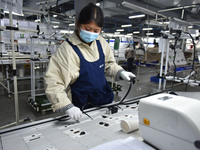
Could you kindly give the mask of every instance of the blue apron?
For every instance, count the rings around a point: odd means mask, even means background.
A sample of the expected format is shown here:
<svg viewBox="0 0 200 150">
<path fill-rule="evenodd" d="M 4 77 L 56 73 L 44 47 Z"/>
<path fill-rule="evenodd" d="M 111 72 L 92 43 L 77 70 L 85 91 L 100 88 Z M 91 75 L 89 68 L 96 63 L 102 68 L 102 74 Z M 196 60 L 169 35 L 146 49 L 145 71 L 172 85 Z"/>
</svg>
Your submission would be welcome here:
<svg viewBox="0 0 200 150">
<path fill-rule="evenodd" d="M 105 69 L 105 57 L 100 43 L 99 40 L 95 40 L 98 48 L 99 54 L 99 59 L 96 61 L 92 62 L 88 62 L 83 56 L 78 47 L 67 40 L 67 41 L 72 47 L 76 53 L 79 57 L 80 61 L 80 70 L 78 79 L 71 85 L 72 101 L 73 104 L 78 107 L 82 110 L 88 108 L 102 105 L 112 103 L 114 96 L 114 95 L 105 77 L 104 71 Z"/>
</svg>

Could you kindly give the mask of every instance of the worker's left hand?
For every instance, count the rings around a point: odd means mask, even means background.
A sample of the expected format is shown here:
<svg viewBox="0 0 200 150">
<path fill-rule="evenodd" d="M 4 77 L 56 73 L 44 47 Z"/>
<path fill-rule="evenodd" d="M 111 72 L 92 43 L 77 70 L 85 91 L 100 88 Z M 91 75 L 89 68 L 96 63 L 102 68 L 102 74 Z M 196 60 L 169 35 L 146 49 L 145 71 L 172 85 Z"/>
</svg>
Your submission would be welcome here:
<svg viewBox="0 0 200 150">
<path fill-rule="evenodd" d="M 130 81 L 132 79 L 130 78 L 135 78 L 136 77 L 133 73 L 125 71 L 122 71 L 120 74 L 121 77 L 125 80 Z"/>
</svg>

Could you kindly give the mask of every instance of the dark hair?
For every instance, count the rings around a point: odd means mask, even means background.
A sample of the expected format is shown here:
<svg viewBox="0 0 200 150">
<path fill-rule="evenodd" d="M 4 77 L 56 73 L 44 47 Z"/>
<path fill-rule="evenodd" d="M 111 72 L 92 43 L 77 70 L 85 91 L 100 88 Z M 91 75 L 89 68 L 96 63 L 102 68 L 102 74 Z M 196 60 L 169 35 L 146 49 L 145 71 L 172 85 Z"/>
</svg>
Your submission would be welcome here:
<svg viewBox="0 0 200 150">
<path fill-rule="evenodd" d="M 100 7 L 97 6 L 92 3 L 90 3 L 82 9 L 79 14 L 78 23 L 78 25 L 83 24 L 88 24 L 92 22 L 93 21 L 100 27 L 102 28 L 104 23 L 104 18 L 103 13 Z"/>
</svg>

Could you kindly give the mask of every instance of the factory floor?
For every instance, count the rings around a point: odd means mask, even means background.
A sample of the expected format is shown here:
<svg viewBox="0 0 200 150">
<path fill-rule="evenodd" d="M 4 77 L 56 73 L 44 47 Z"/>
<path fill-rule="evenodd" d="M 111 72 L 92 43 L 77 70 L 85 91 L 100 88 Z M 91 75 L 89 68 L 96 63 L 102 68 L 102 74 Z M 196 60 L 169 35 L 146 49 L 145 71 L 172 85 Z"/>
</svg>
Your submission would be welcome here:
<svg viewBox="0 0 200 150">
<path fill-rule="evenodd" d="M 157 66 L 146 67 L 142 66 L 144 67 L 136 68 L 132 71 L 137 77 L 136 83 L 133 85 L 126 99 L 130 99 L 135 98 L 139 96 L 147 95 L 150 93 L 158 92 L 158 83 L 154 82 L 151 82 L 150 79 L 152 76 L 156 76 L 159 72 L 159 67 Z M 35 111 L 32 107 L 28 102 L 28 96 L 31 94 L 29 93 L 18 94 L 19 100 L 19 116 L 21 121 L 20 124 L 26 123 L 27 119 L 27 117 L 31 121 L 42 120 L 42 119 L 51 118 L 65 114 L 63 113 L 53 113 L 52 111 L 48 111 L 44 113 L 39 112 Z M 3 93 L 0 97 L 0 128 L 3 127 L 11 125 L 15 120 L 15 106 L 14 98 L 13 94 L 9 99 L 8 96 L 4 94 Z M 127 91 L 129 87 L 130 83 L 122 80 L 123 81 L 119 81 L 116 83 L 122 86 L 121 90 L 123 91 L 114 92 L 115 96 L 115 101 L 117 101 L 123 98 Z M 185 92 L 186 86 L 184 85 L 179 83 L 174 85 L 174 92 L 178 92 L 187 93 Z M 193 92 L 197 93 L 200 91 L 200 87 L 195 87 L 187 86 L 187 92 Z M 167 88 L 171 88 L 172 83 L 167 83 L 166 89 Z M 108 80 L 110 80 L 109 77 Z"/>
</svg>

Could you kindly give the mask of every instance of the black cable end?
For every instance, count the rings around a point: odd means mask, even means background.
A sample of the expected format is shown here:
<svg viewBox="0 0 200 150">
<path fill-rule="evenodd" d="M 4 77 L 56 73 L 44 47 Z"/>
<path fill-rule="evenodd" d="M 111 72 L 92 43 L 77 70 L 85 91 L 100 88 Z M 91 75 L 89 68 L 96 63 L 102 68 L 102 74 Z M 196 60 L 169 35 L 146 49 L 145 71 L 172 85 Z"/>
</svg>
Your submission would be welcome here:
<svg viewBox="0 0 200 150">
<path fill-rule="evenodd" d="M 134 77 L 130 79 L 130 83 L 131 81 L 134 85 L 135 83 L 135 79 L 137 78 Z"/>
<path fill-rule="evenodd" d="M 113 114 L 118 112 L 118 107 L 117 106 L 113 106 L 108 108 L 112 115 Z"/>
</svg>

